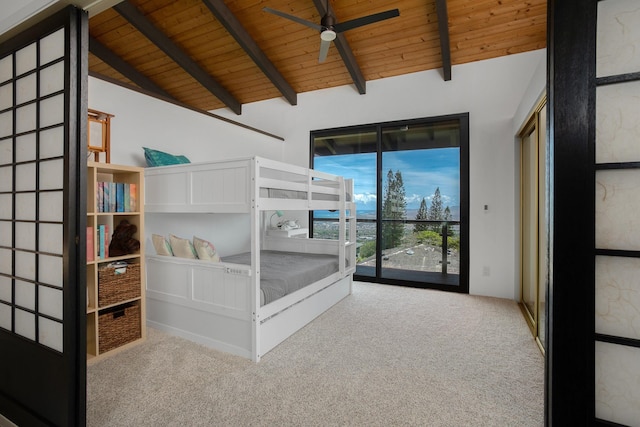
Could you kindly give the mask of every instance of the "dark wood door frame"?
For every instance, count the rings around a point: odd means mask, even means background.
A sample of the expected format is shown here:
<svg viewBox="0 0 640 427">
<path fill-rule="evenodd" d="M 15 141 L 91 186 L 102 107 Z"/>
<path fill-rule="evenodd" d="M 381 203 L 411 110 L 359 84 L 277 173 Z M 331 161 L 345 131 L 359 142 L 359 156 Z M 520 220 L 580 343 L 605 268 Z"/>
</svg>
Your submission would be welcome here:
<svg viewBox="0 0 640 427">
<path fill-rule="evenodd" d="M 595 67 L 596 1 L 552 0 L 548 3 L 548 130 L 550 169 L 550 236 L 547 330 L 545 419 L 548 426 L 595 425 L 595 348 L 594 344 L 595 282 L 594 250 L 595 238 L 595 175 L 594 160 L 595 128 L 595 90 L 593 86 Z"/>
</svg>

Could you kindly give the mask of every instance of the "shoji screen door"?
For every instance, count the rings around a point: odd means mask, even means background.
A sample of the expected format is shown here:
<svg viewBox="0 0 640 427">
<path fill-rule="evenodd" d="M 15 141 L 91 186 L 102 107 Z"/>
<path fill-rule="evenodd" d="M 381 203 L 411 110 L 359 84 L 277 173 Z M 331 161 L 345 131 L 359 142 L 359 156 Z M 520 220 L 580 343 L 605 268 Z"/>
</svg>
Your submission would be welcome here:
<svg viewBox="0 0 640 427">
<path fill-rule="evenodd" d="M 595 264 L 595 401 L 596 418 L 603 423 L 616 423 L 621 425 L 640 426 L 640 218 L 638 214 L 640 207 L 640 3 L 636 0 L 607 0 L 598 2 L 596 39 L 595 178 L 596 203 L 595 240 L 596 251 Z"/>
<path fill-rule="evenodd" d="M 636 0 L 606 0 L 585 2 L 580 0 L 550 0 L 548 49 L 549 55 L 549 127 L 553 164 L 551 185 L 552 203 L 552 245 L 548 332 L 546 409 L 547 425 L 622 426 L 640 427 L 640 261 L 640 98 L 640 2 Z"/>
<path fill-rule="evenodd" d="M 21 426 L 48 425 L 84 425 L 86 406 L 86 341 L 85 326 L 86 288 L 84 243 L 85 215 L 86 135 L 87 18 L 83 12 L 70 6 L 0 46 L 0 414 Z"/>
</svg>

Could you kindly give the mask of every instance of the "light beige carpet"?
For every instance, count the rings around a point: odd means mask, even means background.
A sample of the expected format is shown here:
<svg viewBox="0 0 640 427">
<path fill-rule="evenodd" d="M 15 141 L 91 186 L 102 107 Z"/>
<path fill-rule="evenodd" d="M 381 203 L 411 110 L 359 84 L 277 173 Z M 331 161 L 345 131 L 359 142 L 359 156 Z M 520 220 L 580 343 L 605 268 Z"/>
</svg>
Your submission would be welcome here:
<svg viewBox="0 0 640 427">
<path fill-rule="evenodd" d="M 544 361 L 515 301 L 364 283 L 354 283 L 354 293 L 263 357 L 259 364 L 150 329 L 147 342 L 90 366 L 87 373 L 88 393 L 87 421 L 89 426 L 438 426 L 543 426 L 543 383 Z"/>
</svg>

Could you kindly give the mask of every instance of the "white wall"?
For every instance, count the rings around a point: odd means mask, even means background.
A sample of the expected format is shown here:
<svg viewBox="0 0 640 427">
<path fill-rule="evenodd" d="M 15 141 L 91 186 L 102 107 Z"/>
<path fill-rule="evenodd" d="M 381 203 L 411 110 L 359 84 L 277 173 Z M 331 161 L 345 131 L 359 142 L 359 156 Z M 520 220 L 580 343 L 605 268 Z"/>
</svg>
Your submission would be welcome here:
<svg viewBox="0 0 640 427">
<path fill-rule="evenodd" d="M 28 18 L 45 9 L 58 0 L 24 0 L 19 2 L 12 0 L 0 0 L 0 10 L 3 10 L 3 14 L 0 18 L 0 34 L 2 34 Z"/>
<path fill-rule="evenodd" d="M 516 136 L 521 127 L 531 114 L 538 102 L 546 92 L 547 68 L 547 64 L 546 57 L 542 57 L 538 63 L 515 113 L 513 119 L 513 132 Z"/>
<path fill-rule="evenodd" d="M 148 146 L 188 156 L 192 161 L 254 155 L 258 155 L 307 166 L 309 157 L 309 131 L 318 129 L 467 112 L 470 116 L 470 293 L 508 298 L 515 297 L 515 269 L 517 260 L 514 254 L 515 228 L 515 177 L 513 120 L 536 69 L 546 56 L 545 49 L 531 52 L 452 67 L 452 81 L 444 82 L 438 70 L 423 72 L 367 82 L 367 95 L 359 95 L 353 86 L 348 86 L 298 94 L 298 106 L 290 106 L 282 98 L 243 105 L 243 113 L 240 117 L 226 110 L 220 110 L 215 113 L 283 137 L 284 142 L 231 125 L 91 78 L 89 88 L 89 107 L 115 114 L 112 136 L 112 162 L 144 165 L 141 146 Z M 486 203 L 490 210 L 482 211 Z"/>
<path fill-rule="evenodd" d="M 89 77 L 89 108 L 113 114 L 111 130 L 111 163 L 145 166 L 142 146 L 187 156 L 192 162 L 224 158 L 243 157 L 255 155 L 280 160 L 284 143 L 280 140 L 168 103 L 123 88 L 98 79 Z"/>
</svg>

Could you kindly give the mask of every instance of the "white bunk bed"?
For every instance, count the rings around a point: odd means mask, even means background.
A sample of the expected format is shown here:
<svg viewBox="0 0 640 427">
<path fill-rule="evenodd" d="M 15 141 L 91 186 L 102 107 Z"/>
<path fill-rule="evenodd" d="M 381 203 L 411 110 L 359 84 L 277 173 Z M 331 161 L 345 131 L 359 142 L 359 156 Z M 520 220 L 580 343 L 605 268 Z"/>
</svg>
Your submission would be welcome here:
<svg viewBox="0 0 640 427">
<path fill-rule="evenodd" d="M 353 181 L 341 177 L 258 157 L 150 168 L 145 169 L 145 207 L 147 238 L 162 231 L 149 226 L 149 217 L 165 214 L 248 214 L 250 234 L 250 265 L 224 262 L 213 262 L 147 254 L 147 319 L 148 325 L 223 351 L 249 358 L 257 362 L 263 355 L 332 306 L 351 293 L 352 279 L 356 261 L 355 204 L 353 198 Z M 274 301 L 261 304 L 261 251 L 279 251 L 300 254 L 330 254 L 336 258 L 336 271 Z M 277 237 L 267 235 L 265 231 L 271 221 L 269 215 L 279 211 L 336 210 L 339 214 L 339 240 Z M 189 221 L 189 215 L 179 215 L 184 220 Z"/>
</svg>

